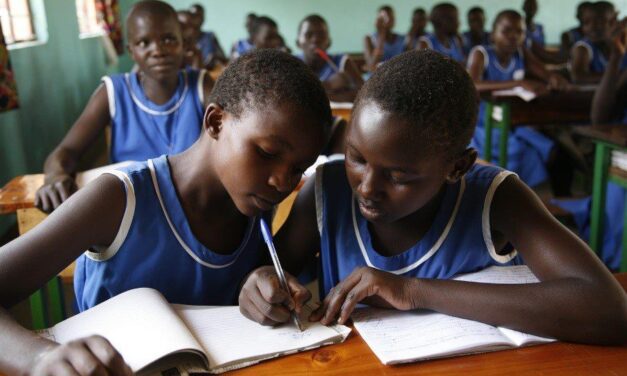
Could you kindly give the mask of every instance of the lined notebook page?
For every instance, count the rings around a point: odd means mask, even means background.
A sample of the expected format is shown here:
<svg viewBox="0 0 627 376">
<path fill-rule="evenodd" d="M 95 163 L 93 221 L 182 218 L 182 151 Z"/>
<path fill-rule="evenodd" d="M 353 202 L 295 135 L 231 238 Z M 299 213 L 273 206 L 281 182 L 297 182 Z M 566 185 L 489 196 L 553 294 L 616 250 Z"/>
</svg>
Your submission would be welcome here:
<svg viewBox="0 0 627 376">
<path fill-rule="evenodd" d="M 340 325 L 326 327 L 318 323 L 310 323 L 306 320 L 301 320 L 306 329 L 302 333 L 291 323 L 276 327 L 266 327 L 245 318 L 240 312 L 238 306 L 220 307 L 198 307 L 178 305 L 172 305 L 179 315 L 204 348 L 212 369 L 232 366 L 236 368 L 268 358 L 333 342 L 342 342 L 350 332 L 350 328 Z"/>
<path fill-rule="evenodd" d="M 419 359 L 426 359 L 476 351 L 479 347 L 484 350 L 511 347 L 508 339 L 495 327 L 481 323 L 437 313 L 422 311 L 404 312 L 373 308 L 364 308 L 355 312 L 352 316 L 355 327 L 371 349 L 383 364 L 391 364 L 407 362 Z"/>
<path fill-rule="evenodd" d="M 155 360 L 178 350 L 185 349 L 193 349 L 202 354 L 202 349 L 195 339 L 160 293 L 152 289 L 140 288 L 128 291 L 106 301 L 90 309 L 38 333 L 60 343 L 65 343 L 75 339 L 96 334 L 106 337 L 119 352 L 132 369 L 136 372 Z"/>
</svg>

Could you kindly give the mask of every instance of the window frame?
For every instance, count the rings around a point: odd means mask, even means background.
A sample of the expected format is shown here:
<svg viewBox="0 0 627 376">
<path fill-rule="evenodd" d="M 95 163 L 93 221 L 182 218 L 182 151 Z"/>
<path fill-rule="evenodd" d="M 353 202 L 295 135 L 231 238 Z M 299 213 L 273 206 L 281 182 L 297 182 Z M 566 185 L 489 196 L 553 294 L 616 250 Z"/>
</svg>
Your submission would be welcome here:
<svg viewBox="0 0 627 376">
<path fill-rule="evenodd" d="M 37 29 L 35 23 L 35 19 L 32 8 L 31 1 L 29 0 L 20 0 L 25 4 L 25 8 L 27 11 L 28 26 L 30 27 L 30 33 L 33 37 L 29 39 L 19 39 L 19 40 L 15 38 L 15 31 L 14 20 L 15 16 L 11 14 L 11 0 L 0 0 L 0 1 L 4 2 L 7 15 L 6 15 L 8 22 L 8 28 L 12 41 L 10 42 L 6 34 L 4 38 L 6 44 L 9 49 L 16 46 L 37 44 L 40 40 Z"/>
</svg>

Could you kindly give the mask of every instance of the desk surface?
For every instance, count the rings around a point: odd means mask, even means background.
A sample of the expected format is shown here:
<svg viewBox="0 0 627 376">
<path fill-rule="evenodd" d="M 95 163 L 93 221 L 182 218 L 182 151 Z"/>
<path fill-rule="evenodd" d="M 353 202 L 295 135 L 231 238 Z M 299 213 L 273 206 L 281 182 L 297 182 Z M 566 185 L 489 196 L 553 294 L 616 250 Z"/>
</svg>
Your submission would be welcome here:
<svg viewBox="0 0 627 376">
<path fill-rule="evenodd" d="M 574 128 L 574 132 L 580 135 L 594 139 L 606 142 L 623 147 L 627 147 L 627 127 L 623 124 L 611 124 L 609 125 L 578 126 Z"/>
<path fill-rule="evenodd" d="M 511 107 L 511 125 L 534 125 L 557 124 L 590 123 L 590 109 L 594 91 L 587 90 L 564 92 L 551 92 L 547 94 L 539 96 L 528 103 L 516 96 L 493 96 L 489 93 L 482 94 L 482 98 L 489 100 L 495 103 L 510 103 Z"/>
<path fill-rule="evenodd" d="M 593 346 L 564 343 L 556 343 L 461 357 L 434 360 L 398 366 L 383 366 L 355 330 L 344 343 L 288 356 L 229 373 L 228 375 L 304 375 L 316 373 L 339 375 L 353 374 L 404 375 L 448 375 L 453 374 L 476 375 L 531 374 L 554 375 L 579 375 L 602 374 L 618 375 L 627 373 L 627 347 L 609 347 Z M 627 273 L 623 273 L 616 276 L 623 288 L 627 290 Z"/>
<path fill-rule="evenodd" d="M 43 185 L 44 179 L 44 174 L 35 174 L 33 175 L 25 175 L 16 177 L 7 183 L 4 187 L 0 188 L 0 214 L 14 213 L 18 209 L 22 209 L 34 207 L 34 202 L 36 191 Z"/>
</svg>

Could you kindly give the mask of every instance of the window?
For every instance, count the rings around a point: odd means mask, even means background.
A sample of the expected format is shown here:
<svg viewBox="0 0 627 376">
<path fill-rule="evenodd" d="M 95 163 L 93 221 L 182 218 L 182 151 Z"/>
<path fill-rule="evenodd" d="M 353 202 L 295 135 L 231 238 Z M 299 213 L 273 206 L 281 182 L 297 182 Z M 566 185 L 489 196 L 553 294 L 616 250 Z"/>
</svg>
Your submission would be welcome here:
<svg viewBox="0 0 627 376">
<path fill-rule="evenodd" d="M 98 35 L 104 33 L 103 24 L 103 20 L 100 19 L 95 0 L 76 0 L 76 5 L 80 36 L 89 36 Z"/>
<path fill-rule="evenodd" d="M 0 0 L 0 22 L 2 26 L 2 30 L 7 44 L 14 44 L 20 42 L 32 41 L 36 39 L 36 35 L 34 30 L 31 10 L 30 5 L 28 0 Z"/>
</svg>

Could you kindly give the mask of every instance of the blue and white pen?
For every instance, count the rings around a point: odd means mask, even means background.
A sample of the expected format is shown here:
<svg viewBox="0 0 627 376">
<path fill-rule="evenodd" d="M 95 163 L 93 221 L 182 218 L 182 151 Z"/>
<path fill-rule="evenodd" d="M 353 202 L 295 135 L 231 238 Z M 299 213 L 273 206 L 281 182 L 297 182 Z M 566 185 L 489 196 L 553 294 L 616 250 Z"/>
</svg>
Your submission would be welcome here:
<svg viewBox="0 0 627 376">
<path fill-rule="evenodd" d="M 279 260 L 275 247 L 272 240 L 272 235 L 270 229 L 265 220 L 266 219 L 261 218 L 260 223 L 261 231 L 264 239 L 266 243 L 276 271 L 281 287 L 284 290 L 291 296 L 291 292 L 287 283 L 287 281 Z M 292 311 L 291 313 L 293 321 L 299 330 L 302 331 L 304 330 L 302 325 L 295 311 Z"/>
</svg>

